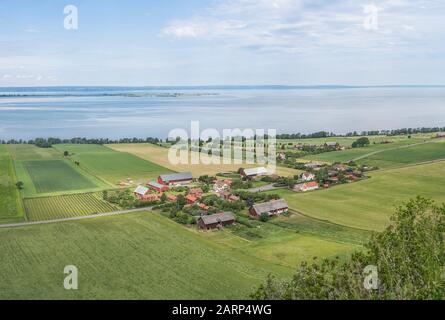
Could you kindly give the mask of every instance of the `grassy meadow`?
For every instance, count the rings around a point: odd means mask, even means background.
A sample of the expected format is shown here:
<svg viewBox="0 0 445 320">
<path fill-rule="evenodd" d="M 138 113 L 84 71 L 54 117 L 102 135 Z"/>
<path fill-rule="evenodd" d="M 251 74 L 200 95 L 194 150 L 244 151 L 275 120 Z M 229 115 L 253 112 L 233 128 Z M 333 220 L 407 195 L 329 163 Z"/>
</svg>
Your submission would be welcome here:
<svg viewBox="0 0 445 320">
<path fill-rule="evenodd" d="M 24 219 L 24 212 L 19 193 L 15 185 L 16 181 L 12 159 L 5 145 L 0 145 L 0 223 L 7 223 L 21 221 Z"/>
<path fill-rule="evenodd" d="M 272 273 L 282 277 L 289 277 L 292 269 L 255 256 L 247 255 L 220 244 L 157 214 L 145 212 L 135 214 L 56 224 L 32 226 L 13 229 L 0 229 L 0 299 L 238 299 L 247 298 L 254 288 L 265 280 L 267 274 Z M 79 271 L 79 290 L 71 291 L 65 290 L 63 286 L 63 270 L 66 265 L 75 265 Z"/>
<path fill-rule="evenodd" d="M 286 190 L 277 190 L 273 192 L 279 194 L 287 200 L 291 208 L 315 218 L 329 221 L 346 226 L 368 230 L 381 231 L 389 222 L 389 218 L 393 213 L 396 207 L 409 199 L 419 195 L 434 199 L 440 203 L 445 202 L 444 188 L 445 184 L 445 161 L 431 164 L 427 164 L 377 172 L 369 173 L 370 178 L 359 182 L 341 185 L 326 190 L 322 190 L 301 194 Z"/>
<path fill-rule="evenodd" d="M 98 145 L 58 145 L 54 147 L 63 153 L 65 151 L 70 151 L 72 161 L 80 161 L 80 167 L 90 174 L 112 185 L 116 185 L 121 181 L 132 180 L 136 183 L 146 182 L 147 180 L 157 178 L 159 175 L 171 173 L 172 171 L 158 164 L 140 158 L 134 155 L 128 153 L 115 151 L 107 147 Z"/>
</svg>

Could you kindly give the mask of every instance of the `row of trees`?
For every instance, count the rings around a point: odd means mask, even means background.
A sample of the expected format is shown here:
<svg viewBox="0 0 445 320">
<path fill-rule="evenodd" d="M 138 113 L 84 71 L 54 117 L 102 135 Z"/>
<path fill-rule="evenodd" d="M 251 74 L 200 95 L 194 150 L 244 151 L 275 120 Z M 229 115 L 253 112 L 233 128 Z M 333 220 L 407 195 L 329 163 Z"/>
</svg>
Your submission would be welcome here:
<svg viewBox="0 0 445 320">
<path fill-rule="evenodd" d="M 160 139 L 151 137 L 145 138 L 123 138 L 119 139 L 99 138 L 95 139 L 79 138 L 64 139 L 56 138 L 38 138 L 30 140 L 23 140 L 21 139 L 17 140 L 13 139 L 9 140 L 0 140 L 0 144 L 32 144 L 42 148 L 50 147 L 57 144 L 108 144 L 131 143 L 149 143 L 158 144 L 164 142 Z"/>
<path fill-rule="evenodd" d="M 340 137 L 344 136 L 348 137 L 363 136 L 368 136 L 385 135 L 389 136 L 402 135 L 406 135 L 422 133 L 428 133 L 445 132 L 445 127 L 422 127 L 420 128 L 406 128 L 391 130 L 379 130 L 363 131 L 359 132 L 357 131 L 351 132 L 344 134 L 337 134 L 330 132 L 322 131 L 310 134 L 303 134 L 299 133 L 291 134 L 281 134 L 277 135 L 276 139 L 308 139 L 317 138 L 336 137 Z"/>
</svg>

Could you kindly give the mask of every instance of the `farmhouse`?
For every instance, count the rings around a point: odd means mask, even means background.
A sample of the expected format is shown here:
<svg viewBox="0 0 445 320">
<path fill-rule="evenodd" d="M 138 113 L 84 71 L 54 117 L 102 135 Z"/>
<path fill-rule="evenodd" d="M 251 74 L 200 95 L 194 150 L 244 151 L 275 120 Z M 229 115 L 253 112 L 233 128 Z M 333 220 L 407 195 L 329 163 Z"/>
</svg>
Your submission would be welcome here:
<svg viewBox="0 0 445 320">
<path fill-rule="evenodd" d="M 317 162 L 313 162 L 305 164 L 305 167 L 309 169 L 315 169 L 323 166 L 323 163 L 316 161 Z"/>
<path fill-rule="evenodd" d="M 306 192 L 315 190 L 319 189 L 319 187 L 318 182 L 314 181 L 313 182 L 309 182 L 301 184 L 298 184 L 294 186 L 293 190 L 297 192 Z"/>
<path fill-rule="evenodd" d="M 169 190 L 169 187 L 167 186 L 154 181 L 151 181 L 147 183 L 147 187 L 157 192 L 161 193 L 165 192 Z"/>
<path fill-rule="evenodd" d="M 315 174 L 314 174 L 310 172 L 305 172 L 301 175 L 301 179 L 306 182 L 311 181 L 312 181 L 316 178 Z"/>
<path fill-rule="evenodd" d="M 260 217 L 263 213 L 267 213 L 270 216 L 282 214 L 287 212 L 289 208 L 287 202 L 283 199 L 279 199 L 281 200 L 276 200 L 265 203 L 256 204 L 252 206 L 249 210 L 249 213 L 254 217 Z"/>
<path fill-rule="evenodd" d="M 198 198 L 194 196 L 189 194 L 189 195 L 186 196 L 186 200 L 188 204 L 193 204 L 197 202 L 198 200 Z"/>
<path fill-rule="evenodd" d="M 176 202 L 177 200 L 177 196 L 173 195 L 167 195 L 167 201 L 172 202 Z"/>
<path fill-rule="evenodd" d="M 262 167 L 257 167 L 259 168 L 254 168 L 244 169 L 242 170 L 241 175 L 248 178 L 255 178 L 260 176 L 264 176 L 268 175 L 268 172 L 266 168 Z"/>
<path fill-rule="evenodd" d="M 213 191 L 218 193 L 226 190 L 230 189 L 232 182 L 232 181 L 227 179 L 225 180 L 219 180 L 214 183 L 213 187 Z"/>
<path fill-rule="evenodd" d="M 199 199 L 201 198 L 203 194 L 203 190 L 200 188 L 193 188 L 189 190 L 188 195 L 194 196 L 195 198 Z"/>
<path fill-rule="evenodd" d="M 143 186 L 138 186 L 134 191 L 135 196 L 136 196 L 141 200 L 148 194 L 150 190 L 147 187 Z"/>
<path fill-rule="evenodd" d="M 335 170 L 340 171 L 347 171 L 348 167 L 346 165 L 342 164 L 335 164 L 334 166 Z"/>
<path fill-rule="evenodd" d="M 205 230 L 220 229 L 228 225 L 231 225 L 235 223 L 235 216 L 230 212 L 224 212 L 220 213 L 206 216 L 201 216 L 198 220 L 197 222 L 198 226 L 201 230 Z"/>
<path fill-rule="evenodd" d="M 341 146 L 340 145 L 338 142 L 326 142 L 324 145 L 325 147 L 334 149 L 339 150 Z"/>
<path fill-rule="evenodd" d="M 178 173 L 166 175 L 162 175 L 158 177 L 158 183 L 165 185 L 184 185 L 193 182 L 193 177 L 191 172 L 184 172 L 182 173 Z"/>
<path fill-rule="evenodd" d="M 160 200 L 160 196 L 157 194 L 148 194 L 144 196 L 139 200 L 144 201 L 151 202 L 155 201 L 159 201 Z"/>
</svg>

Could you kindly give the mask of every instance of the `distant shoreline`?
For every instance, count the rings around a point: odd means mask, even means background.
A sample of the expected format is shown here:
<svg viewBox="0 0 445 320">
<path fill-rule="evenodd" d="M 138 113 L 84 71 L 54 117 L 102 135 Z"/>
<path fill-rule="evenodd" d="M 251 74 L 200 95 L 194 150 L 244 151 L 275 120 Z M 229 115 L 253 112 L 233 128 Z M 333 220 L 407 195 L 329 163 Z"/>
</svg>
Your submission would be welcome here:
<svg viewBox="0 0 445 320">
<path fill-rule="evenodd" d="M 287 90 L 298 89 L 302 90 L 319 89 L 348 89 L 399 88 L 445 88 L 445 85 L 204 85 L 202 86 L 12 86 L 4 87 L 0 86 L 0 92 L 15 91 L 23 91 L 27 90 L 44 92 L 47 91 L 65 91 L 106 90 L 112 91 L 145 90 L 153 91 L 158 90 L 230 90 Z"/>
</svg>

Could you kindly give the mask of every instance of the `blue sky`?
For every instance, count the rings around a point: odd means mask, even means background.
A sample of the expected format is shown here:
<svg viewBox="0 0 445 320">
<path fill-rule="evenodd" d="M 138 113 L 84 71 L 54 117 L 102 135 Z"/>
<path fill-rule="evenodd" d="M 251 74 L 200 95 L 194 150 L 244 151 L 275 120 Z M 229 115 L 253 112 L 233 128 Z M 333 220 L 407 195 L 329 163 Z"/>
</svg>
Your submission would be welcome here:
<svg viewBox="0 0 445 320">
<path fill-rule="evenodd" d="M 151 1 L 84 0 L 70 1 L 48 0 L 0 0 L 0 86 L 91 85 L 213 85 L 236 84 L 293 84 L 297 85 L 320 84 L 378 85 L 389 84 L 445 84 L 445 1 L 439 0 L 227 0 L 181 0 Z M 79 9 L 79 30 L 67 30 L 63 27 L 64 7 L 71 4 Z M 371 17 L 375 23 L 371 28 L 365 22 Z"/>
</svg>

